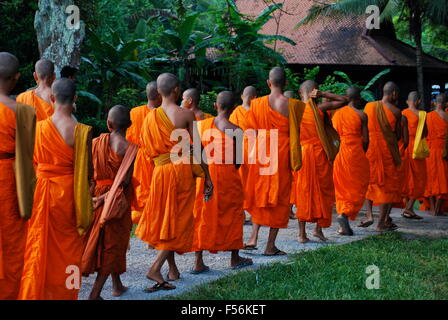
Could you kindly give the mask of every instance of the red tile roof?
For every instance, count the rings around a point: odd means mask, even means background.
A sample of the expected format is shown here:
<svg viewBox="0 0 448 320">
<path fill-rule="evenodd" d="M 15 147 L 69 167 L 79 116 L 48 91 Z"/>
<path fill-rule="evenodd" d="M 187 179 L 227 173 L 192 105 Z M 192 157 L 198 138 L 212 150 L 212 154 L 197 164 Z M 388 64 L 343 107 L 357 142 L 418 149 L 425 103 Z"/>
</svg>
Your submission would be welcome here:
<svg viewBox="0 0 448 320">
<path fill-rule="evenodd" d="M 311 6 L 318 2 L 311 0 L 276 0 L 275 3 L 283 3 L 283 9 L 275 11 L 274 15 L 279 18 L 278 33 L 294 40 L 298 44 L 294 46 L 284 42 L 277 43 L 277 47 L 283 53 L 289 64 L 315 64 L 322 65 L 327 64 L 350 65 L 379 66 L 415 66 L 415 49 L 400 41 L 383 37 L 365 37 L 365 23 L 367 16 L 356 16 L 334 19 L 323 17 L 310 24 L 295 28 L 297 23 L 306 16 Z M 253 18 L 273 2 L 266 0 L 237 0 L 236 2 L 241 12 Z M 425 67 L 448 69 L 448 64 L 426 54 L 423 59 Z M 276 20 L 272 18 L 262 29 L 262 34 L 276 34 L 277 26 Z"/>
</svg>

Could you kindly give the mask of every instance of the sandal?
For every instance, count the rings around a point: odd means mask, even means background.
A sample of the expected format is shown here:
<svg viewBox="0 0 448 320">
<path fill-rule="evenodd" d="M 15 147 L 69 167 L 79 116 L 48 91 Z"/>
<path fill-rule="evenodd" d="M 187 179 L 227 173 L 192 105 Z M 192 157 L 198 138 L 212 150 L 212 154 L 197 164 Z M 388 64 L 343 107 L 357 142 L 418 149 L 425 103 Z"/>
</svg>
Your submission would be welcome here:
<svg viewBox="0 0 448 320">
<path fill-rule="evenodd" d="M 239 264 L 230 268 L 234 269 L 233 270 L 241 269 L 245 267 L 253 265 L 253 261 L 251 259 L 247 259 L 243 258 L 243 259 L 240 264 Z"/>
<path fill-rule="evenodd" d="M 258 248 L 254 245 L 247 245 L 245 244 L 243 248 L 243 250 L 252 251 L 258 250 Z"/>
<path fill-rule="evenodd" d="M 264 253 L 263 256 L 283 256 L 288 254 L 284 252 L 279 249 L 275 249 L 277 250 L 272 254 L 268 254 Z"/>
<path fill-rule="evenodd" d="M 371 220 L 367 221 L 361 221 L 358 225 L 358 227 L 365 228 L 369 227 L 370 226 L 375 222 Z"/>
<path fill-rule="evenodd" d="M 144 289 L 144 292 L 149 293 L 153 293 L 160 290 L 173 290 L 177 288 L 175 286 L 168 283 L 168 282 L 165 281 L 161 283 L 157 283 L 152 287 Z"/>
</svg>

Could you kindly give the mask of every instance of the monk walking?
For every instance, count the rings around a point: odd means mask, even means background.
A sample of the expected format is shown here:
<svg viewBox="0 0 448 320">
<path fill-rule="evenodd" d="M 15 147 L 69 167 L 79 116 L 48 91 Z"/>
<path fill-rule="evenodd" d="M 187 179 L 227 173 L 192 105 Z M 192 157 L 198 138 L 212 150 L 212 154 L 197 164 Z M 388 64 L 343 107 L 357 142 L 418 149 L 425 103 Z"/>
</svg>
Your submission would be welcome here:
<svg viewBox="0 0 448 320">
<path fill-rule="evenodd" d="M 275 241 L 280 228 L 287 228 L 289 220 L 290 206 L 290 197 L 292 177 L 292 170 L 298 170 L 301 164 L 299 126 L 305 105 L 298 100 L 286 98 L 283 94 L 283 90 L 286 84 L 286 77 L 284 69 L 277 66 L 270 71 L 267 83 L 271 91 L 270 95 L 252 100 L 251 107 L 247 113 L 246 122 L 246 129 L 253 129 L 256 133 L 258 142 L 256 146 L 249 146 L 249 169 L 246 188 L 247 201 L 244 208 L 251 214 L 253 225 L 252 233 L 244 249 L 249 250 L 256 250 L 260 226 L 270 227 L 269 235 L 263 255 L 274 256 L 286 255 L 286 253 L 276 247 Z"/>
<path fill-rule="evenodd" d="M 369 149 L 367 153 L 367 157 L 370 165 L 370 180 L 368 190 L 366 195 L 366 199 L 371 201 L 371 204 L 376 203 L 380 205 L 380 215 L 376 230 L 380 232 L 396 230 L 397 226 L 393 224 L 389 216 L 392 208 L 392 204 L 400 202 L 401 198 L 401 184 L 398 171 L 401 164 L 401 158 L 398 143 L 402 135 L 402 130 L 401 125 L 402 121 L 401 112 L 396 106 L 398 100 L 399 90 L 395 83 L 387 82 L 383 89 L 383 97 L 381 101 L 371 102 L 367 104 L 364 110 L 368 117 L 369 141 Z M 367 227 L 373 223 L 372 217 L 368 217 L 369 220 L 363 221 L 360 226 Z"/>
<path fill-rule="evenodd" d="M 336 199 L 336 210 L 338 214 L 338 222 L 340 226 L 338 233 L 342 235 L 350 236 L 354 234 L 349 224 L 348 219 L 354 221 L 363 205 L 369 182 L 369 163 L 365 153 L 367 152 L 369 143 L 368 124 L 368 120 L 366 114 L 360 110 L 361 104 L 361 99 L 360 90 L 356 87 L 349 87 L 346 92 L 349 101 L 348 105 L 338 110 L 335 114 L 332 119 L 333 126 L 340 136 L 341 143 L 339 152 L 334 162 L 333 175 Z"/>
<path fill-rule="evenodd" d="M 414 91 L 409 93 L 407 101 L 408 108 L 403 111 L 402 114 L 406 118 L 408 123 L 409 143 L 408 147 L 405 150 L 402 163 L 404 174 L 404 188 L 403 192 L 407 201 L 405 209 L 402 214 L 403 217 L 411 219 L 423 219 L 419 216 L 413 210 L 415 200 L 424 198 L 427 176 L 426 159 L 415 159 L 413 157 L 415 141 L 426 138 L 428 132 L 425 119 L 426 119 L 426 112 L 420 110 L 420 100 L 418 92 Z M 418 131 L 419 123 L 423 123 L 423 130 Z"/>
<path fill-rule="evenodd" d="M 50 97 L 51 95 L 51 87 L 56 78 L 56 75 L 54 69 L 54 63 L 46 59 L 40 59 L 35 65 L 35 71 L 33 76 L 37 84 L 37 88 L 21 93 L 16 100 L 21 103 L 32 106 L 36 108 L 36 113 L 37 121 L 44 120 L 51 116 L 54 112 Z"/>
<path fill-rule="evenodd" d="M 157 90 L 157 84 L 155 81 L 149 83 L 146 88 L 147 97 L 148 101 L 147 104 L 132 109 L 130 115 L 132 124 L 128 129 L 126 133 L 126 139 L 130 142 L 139 146 L 139 150 L 135 161 L 132 182 L 134 190 L 134 198 L 132 204 L 132 220 L 134 224 L 138 224 L 140 218 L 146 202 L 149 193 L 151 178 L 154 167 L 153 163 L 146 153 L 144 148 L 141 148 L 141 135 L 145 118 L 150 111 L 160 106 L 161 102 L 161 97 Z"/>
<path fill-rule="evenodd" d="M 191 110 L 194 113 L 196 121 L 198 121 L 212 117 L 212 115 L 204 112 L 203 111 L 199 109 L 200 97 L 200 93 L 198 89 L 194 88 L 190 88 L 183 92 L 182 101 L 181 105 L 183 108 Z"/>
<path fill-rule="evenodd" d="M 213 253 L 220 251 L 231 251 L 231 257 L 230 266 L 234 269 L 252 265 L 252 260 L 239 256 L 239 249 L 243 248 L 243 226 L 244 220 L 243 205 L 244 197 L 242 183 L 238 171 L 240 164 L 235 163 L 237 150 L 243 148 L 242 143 L 237 147 L 236 134 L 243 134 L 240 128 L 228 120 L 234 108 L 233 92 L 225 91 L 218 95 L 215 106 L 219 116 L 200 121 L 198 125 L 199 133 L 203 142 L 207 155 L 211 154 L 208 163 L 211 177 L 214 187 L 214 196 L 208 201 L 204 201 L 204 185 L 202 177 L 200 181 L 200 187 L 196 192 L 195 219 L 195 233 L 193 245 L 193 249 L 196 253 L 196 261 L 192 273 L 197 274 L 208 271 L 209 267 L 204 264 L 202 251 L 207 250 Z"/>
<path fill-rule="evenodd" d="M 152 176 L 150 193 L 137 229 L 136 235 L 159 251 L 156 259 L 147 274 L 147 278 L 156 282 L 155 286 L 144 291 L 150 292 L 175 289 L 175 286 L 167 283 L 161 273 L 161 268 L 167 259 L 171 267 L 168 274 L 168 280 L 174 280 L 179 278 L 179 272 L 174 262 L 174 252 L 182 253 L 191 251 L 194 232 L 194 221 L 193 210 L 195 199 L 195 181 L 189 156 L 184 156 L 179 160 L 189 160 L 172 162 L 171 158 L 178 155 L 178 143 L 170 139 L 173 132 L 187 137 L 180 142 L 187 145 L 185 149 L 190 150 L 190 139 L 193 135 L 195 116 L 193 112 L 179 107 L 176 103 L 180 94 L 179 80 L 173 75 L 166 73 L 159 76 L 157 80 L 157 88 L 162 97 L 162 105 L 148 114 L 147 118 L 151 126 L 145 131 L 149 138 L 142 146 L 154 162 L 155 168 Z M 207 165 L 201 160 L 201 167 L 205 175 L 204 196 L 210 198 L 213 192 L 213 187 Z"/>
<path fill-rule="evenodd" d="M 317 91 L 317 84 L 311 80 L 307 80 L 300 86 L 300 93 L 303 101 L 306 105 L 301 125 L 302 167 L 296 174 L 295 181 L 295 198 L 297 210 L 296 216 L 299 222 L 299 243 L 305 243 L 309 241 L 305 230 L 306 222 L 317 223 L 313 235 L 322 241 L 328 240 L 323 233 L 322 228 L 327 228 L 331 225 L 333 204 L 335 200 L 335 194 L 333 182 L 333 162 L 337 154 L 336 137 L 330 135 L 330 129 L 336 135 L 328 117 L 327 111 L 337 109 L 347 104 L 349 100 L 344 96 L 337 95 L 327 92 Z M 323 102 L 315 103 L 314 99 L 323 97 Z"/>
<path fill-rule="evenodd" d="M 106 279 L 111 275 L 113 288 L 112 296 L 119 297 L 128 290 L 121 282 L 120 275 L 126 271 L 126 255 L 132 226 L 131 213 L 131 207 L 132 189 L 131 185 L 132 169 L 138 147 L 125 139 L 126 130 L 131 124 L 129 111 L 126 107 L 119 105 L 112 108 L 108 114 L 107 124 L 110 133 L 104 134 L 93 140 L 92 147 L 94 171 L 94 189 L 95 215 L 93 225 L 89 233 L 87 245 L 83 255 L 82 264 L 82 274 L 87 276 L 97 271 L 97 277 L 89 297 L 90 300 L 102 300 L 100 295 Z"/>
<path fill-rule="evenodd" d="M 447 98 L 445 94 L 439 94 L 436 98 L 436 109 L 428 114 L 427 118 L 428 138 L 427 136 L 430 151 L 430 155 L 427 159 L 428 185 L 428 193 L 430 202 L 434 212 L 433 214 L 437 216 L 444 215 L 443 210 L 444 204 L 448 198 L 448 113 L 445 112 L 445 109 Z"/>
<path fill-rule="evenodd" d="M 76 99 L 76 91 L 74 81 L 67 79 L 62 79 L 54 82 L 50 98 L 56 110 L 51 118 L 38 122 L 36 130 L 36 140 L 34 158 L 37 165 L 37 180 L 32 217 L 29 221 L 26 242 L 23 271 L 19 299 L 30 300 L 76 300 L 81 282 L 81 259 L 85 243 L 83 235 L 88 228 L 92 219 L 92 199 L 90 195 L 91 159 L 91 127 L 76 123 L 71 116 L 74 103 Z"/>
<path fill-rule="evenodd" d="M 34 175 L 32 156 L 34 145 L 35 115 L 35 108 L 18 103 L 8 97 L 14 88 L 20 76 L 19 71 L 19 60 L 13 55 L 6 52 L 0 52 L 0 180 L 0 300 L 15 300 L 18 296 L 23 266 L 23 259 L 26 235 L 26 226 L 25 221 L 30 217 L 33 197 Z M 23 152 L 29 152 L 28 156 L 21 163 L 20 158 Z M 23 181 L 17 173 L 25 173 L 22 178 L 28 178 Z"/>
</svg>

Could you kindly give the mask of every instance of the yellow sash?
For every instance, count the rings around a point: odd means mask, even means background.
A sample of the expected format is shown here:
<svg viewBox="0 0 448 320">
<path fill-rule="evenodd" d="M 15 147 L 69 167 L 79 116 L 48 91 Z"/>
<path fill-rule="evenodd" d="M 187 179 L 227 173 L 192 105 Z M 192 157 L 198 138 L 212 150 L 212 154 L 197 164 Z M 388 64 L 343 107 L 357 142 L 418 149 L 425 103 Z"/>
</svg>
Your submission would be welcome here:
<svg viewBox="0 0 448 320">
<path fill-rule="evenodd" d="M 293 99 L 289 99 L 289 129 L 290 137 L 289 141 L 290 145 L 290 164 L 293 171 L 299 171 L 302 165 L 302 154 L 300 142 L 300 126 L 305 108 L 305 103 L 299 100 Z"/>
<path fill-rule="evenodd" d="M 36 118 L 36 108 L 22 104 L 17 104 L 16 113 L 16 134 L 15 157 L 14 169 L 15 173 L 16 185 L 18 202 L 20 214 L 23 219 L 27 220 L 31 217 L 32 211 L 36 178 L 33 163 L 33 158 L 35 138 Z"/>
<path fill-rule="evenodd" d="M 76 214 L 76 222 L 79 234 L 82 235 L 89 227 L 93 219 L 93 203 L 90 191 L 90 186 L 88 177 L 89 175 L 89 151 L 88 144 L 91 137 L 92 127 L 78 123 L 75 128 L 74 165 L 74 198 Z"/>
<path fill-rule="evenodd" d="M 316 126 L 317 131 L 319 138 L 326 153 L 327 157 L 330 162 L 334 161 L 339 150 L 339 136 L 332 126 L 331 127 L 331 122 L 324 123 L 324 121 L 319 114 L 318 109 L 313 99 L 310 99 L 308 103 L 312 109 L 314 115 Z"/>
<path fill-rule="evenodd" d="M 376 108 L 376 113 L 379 124 L 385 140 L 393 158 L 394 163 L 397 167 L 401 165 L 401 158 L 399 150 L 397 137 L 389 122 L 389 121 L 382 105 L 379 101 L 377 101 Z"/>
<path fill-rule="evenodd" d="M 426 116 L 427 115 L 425 111 L 419 111 L 419 118 L 414 145 L 412 159 L 419 159 L 421 160 L 429 157 L 430 153 L 430 151 L 427 142 L 425 138 L 422 138 L 423 131 L 425 126 Z"/>
</svg>

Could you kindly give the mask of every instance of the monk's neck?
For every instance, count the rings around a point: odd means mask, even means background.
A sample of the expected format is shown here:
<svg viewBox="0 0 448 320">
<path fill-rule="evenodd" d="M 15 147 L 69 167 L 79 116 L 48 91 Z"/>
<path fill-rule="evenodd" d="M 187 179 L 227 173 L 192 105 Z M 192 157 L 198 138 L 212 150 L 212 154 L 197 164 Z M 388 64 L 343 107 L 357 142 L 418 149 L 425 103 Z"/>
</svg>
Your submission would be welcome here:
<svg viewBox="0 0 448 320">
<path fill-rule="evenodd" d="M 250 108 L 250 102 L 246 102 L 248 101 L 244 102 L 243 100 L 242 106 L 244 109 L 249 110 Z"/>
<path fill-rule="evenodd" d="M 231 112 L 230 112 L 226 110 L 222 111 L 223 110 L 218 110 L 217 118 L 224 118 L 228 120 L 230 117 Z"/>
<path fill-rule="evenodd" d="M 283 90 L 281 88 L 273 87 L 272 86 L 270 96 L 276 97 L 284 95 L 283 94 Z"/>
<path fill-rule="evenodd" d="M 150 101 L 152 100 L 148 101 L 147 106 L 148 109 L 151 110 L 156 108 L 160 106 L 154 101 Z"/>
<path fill-rule="evenodd" d="M 72 116 L 73 109 L 73 105 L 67 105 L 69 104 L 63 105 L 61 105 L 56 103 L 55 105 L 54 103 L 54 115 L 58 117 L 66 117 L 71 118 Z"/>
<path fill-rule="evenodd" d="M 121 138 L 125 139 L 126 135 L 126 130 L 114 130 L 109 134 L 112 136 L 119 136 Z"/>
</svg>

